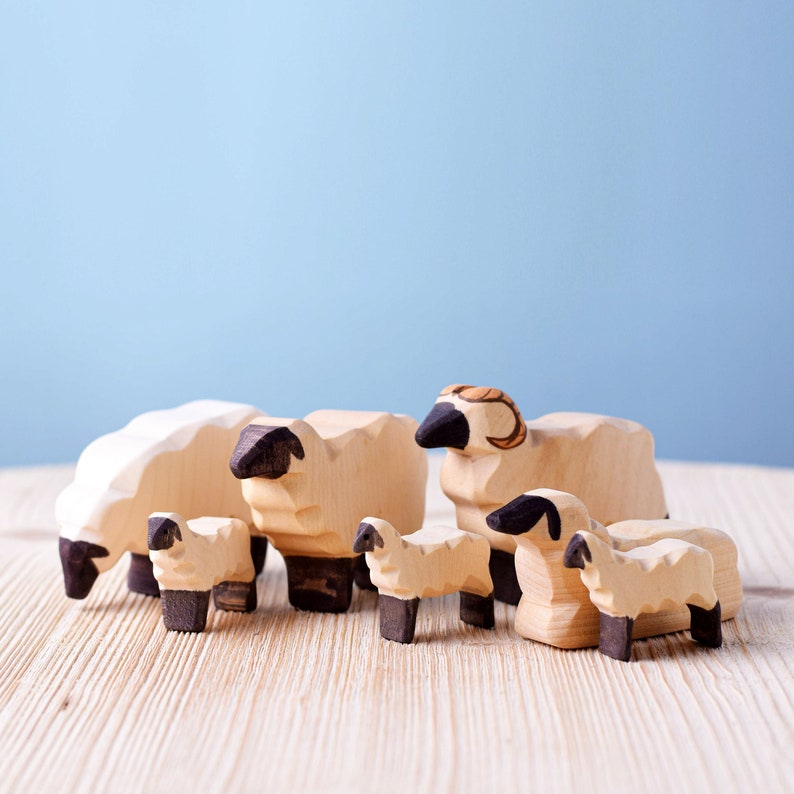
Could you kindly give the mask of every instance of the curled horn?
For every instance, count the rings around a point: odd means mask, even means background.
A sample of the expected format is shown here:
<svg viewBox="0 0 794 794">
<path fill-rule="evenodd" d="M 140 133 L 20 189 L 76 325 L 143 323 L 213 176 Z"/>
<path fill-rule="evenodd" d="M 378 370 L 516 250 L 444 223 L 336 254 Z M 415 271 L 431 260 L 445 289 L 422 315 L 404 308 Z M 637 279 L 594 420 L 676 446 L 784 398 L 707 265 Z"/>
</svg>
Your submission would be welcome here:
<svg viewBox="0 0 794 794">
<path fill-rule="evenodd" d="M 502 438 L 489 437 L 485 438 L 491 445 L 502 450 L 508 450 L 520 445 L 525 441 L 527 434 L 526 426 L 519 410 L 511 398 L 502 391 L 494 388 L 455 384 L 447 387 L 441 392 L 441 396 L 453 394 L 468 402 L 475 403 L 498 402 L 504 404 L 512 412 L 515 422 L 513 430 L 506 436 Z"/>
</svg>

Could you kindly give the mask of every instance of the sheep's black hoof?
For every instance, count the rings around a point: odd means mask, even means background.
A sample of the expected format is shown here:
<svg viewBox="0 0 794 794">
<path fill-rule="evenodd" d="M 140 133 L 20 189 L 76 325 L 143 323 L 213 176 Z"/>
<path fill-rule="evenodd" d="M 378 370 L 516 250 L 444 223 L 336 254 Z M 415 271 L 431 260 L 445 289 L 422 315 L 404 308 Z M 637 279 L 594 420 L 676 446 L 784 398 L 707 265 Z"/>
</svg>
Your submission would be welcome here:
<svg viewBox="0 0 794 794">
<path fill-rule="evenodd" d="M 494 599 L 513 605 L 518 604 L 522 594 L 518 581 L 515 568 L 515 558 L 514 554 L 492 548 L 489 563 L 489 568 L 494 585 Z"/>
<path fill-rule="evenodd" d="M 494 597 L 493 593 L 486 597 L 471 593 L 460 591 L 460 619 L 465 623 L 482 628 L 491 629 L 495 627 L 494 608 Z"/>
<path fill-rule="evenodd" d="M 148 555 L 131 553 L 130 567 L 128 572 L 127 583 L 128 589 L 133 592 L 156 597 L 160 597 L 160 591 L 158 583 L 154 576 L 153 571 L 152 563 Z"/>
<path fill-rule="evenodd" d="M 300 556 L 286 556 L 285 560 L 288 579 L 288 596 L 291 605 L 298 609 L 307 611 L 339 613 L 347 611 L 351 602 L 352 594 L 354 558 L 331 558 Z"/>
<path fill-rule="evenodd" d="M 600 628 L 599 649 L 602 654 L 618 660 L 628 662 L 632 653 L 632 643 L 633 619 L 626 617 L 613 617 L 600 612 Z"/>
<path fill-rule="evenodd" d="M 225 581 L 220 583 L 213 588 L 213 595 L 215 608 L 226 611 L 249 612 L 256 610 L 257 602 L 256 579 L 249 582 L 239 581 Z"/>
<path fill-rule="evenodd" d="M 354 568 L 354 578 L 355 584 L 361 589 L 375 591 L 378 589 L 371 582 L 369 567 L 367 566 L 365 556 L 362 554 L 355 559 Z"/>
<path fill-rule="evenodd" d="M 402 643 L 411 643 L 414 637 L 416 620 L 420 598 L 403 599 L 381 594 L 379 598 L 380 633 L 383 638 Z"/>
<path fill-rule="evenodd" d="M 261 536 L 252 536 L 250 540 L 250 549 L 256 575 L 260 574 L 264 568 L 268 546 L 268 538 Z"/>
<path fill-rule="evenodd" d="M 211 591 L 163 590 L 161 594 L 162 598 L 162 609 L 164 625 L 169 630 L 189 632 L 202 632 L 205 628 Z"/>
<path fill-rule="evenodd" d="M 721 647 L 722 641 L 721 606 L 718 600 L 714 607 L 709 610 L 689 604 L 688 605 L 691 617 L 690 631 L 693 640 L 708 647 Z"/>
</svg>

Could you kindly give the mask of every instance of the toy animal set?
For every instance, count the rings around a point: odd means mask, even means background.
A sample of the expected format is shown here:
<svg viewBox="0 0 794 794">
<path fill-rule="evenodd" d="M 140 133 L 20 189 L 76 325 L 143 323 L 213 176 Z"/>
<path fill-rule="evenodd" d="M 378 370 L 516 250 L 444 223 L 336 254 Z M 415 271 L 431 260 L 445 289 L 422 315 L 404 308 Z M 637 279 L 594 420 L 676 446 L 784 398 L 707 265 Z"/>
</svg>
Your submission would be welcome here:
<svg viewBox="0 0 794 794">
<path fill-rule="evenodd" d="M 289 601 L 296 608 L 321 612 L 346 612 L 354 585 L 379 591 L 380 635 L 395 642 L 412 643 L 420 599 L 460 591 L 460 620 L 485 629 L 494 627 L 494 598 L 517 606 L 514 626 L 519 635 L 564 649 L 598 645 L 604 655 L 629 661 L 632 639 L 690 628 L 693 639 L 712 648 L 722 644 L 721 621 L 736 616 L 742 599 L 735 543 L 722 531 L 669 520 L 649 430 L 632 421 L 584 413 L 554 413 L 526 423 L 514 402 L 498 389 L 456 385 L 445 388 L 421 425 L 409 417 L 389 413 L 322 410 L 300 419 L 272 418 L 250 405 L 200 400 L 172 409 L 141 414 L 120 430 L 93 441 L 80 456 L 74 482 L 61 493 L 55 506 L 66 596 L 85 599 L 99 574 L 112 567 L 126 550 L 132 554 L 127 586 L 134 592 L 160 596 L 167 630 L 204 631 L 211 594 L 218 610 L 251 611 L 257 607 L 255 577 L 263 568 L 268 541 L 282 554 L 286 563 Z M 447 448 L 440 486 L 455 505 L 457 527 L 422 527 L 427 470 L 426 448 Z"/>
</svg>

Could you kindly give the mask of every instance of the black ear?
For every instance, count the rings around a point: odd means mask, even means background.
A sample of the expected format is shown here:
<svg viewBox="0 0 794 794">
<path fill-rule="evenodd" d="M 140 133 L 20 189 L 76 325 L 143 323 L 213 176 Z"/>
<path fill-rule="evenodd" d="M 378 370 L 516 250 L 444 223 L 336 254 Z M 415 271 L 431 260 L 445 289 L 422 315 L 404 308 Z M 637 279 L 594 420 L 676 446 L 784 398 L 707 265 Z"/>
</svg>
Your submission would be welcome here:
<svg viewBox="0 0 794 794">
<path fill-rule="evenodd" d="M 575 568 L 584 569 L 586 562 L 592 562 L 592 556 L 590 550 L 584 537 L 576 532 L 571 539 L 565 551 L 563 562 L 564 566 L 568 568 Z"/>
<path fill-rule="evenodd" d="M 434 405 L 430 412 L 416 431 L 415 436 L 416 443 L 423 448 L 436 448 L 449 447 L 462 450 L 468 445 L 470 430 L 468 422 L 464 414 L 457 410 L 450 402 L 441 402 Z"/>
<path fill-rule="evenodd" d="M 165 550 L 171 548 L 176 540 L 182 541 L 181 532 L 177 523 L 171 519 L 165 516 L 155 516 L 148 519 L 148 548 L 151 550 Z"/>
<path fill-rule="evenodd" d="M 559 514 L 553 502 L 542 496 L 531 494 L 522 494 L 503 507 L 489 514 L 486 518 L 487 525 L 493 530 L 514 535 L 523 534 L 529 531 L 546 515 L 549 533 L 552 540 L 559 540 L 561 533 L 561 524 Z"/>
<path fill-rule="evenodd" d="M 232 472 L 239 480 L 259 476 L 271 479 L 278 479 L 289 471 L 291 454 L 301 461 L 306 454 L 298 437 L 289 428 L 251 424 L 244 428 L 232 455 L 230 466 Z"/>
</svg>

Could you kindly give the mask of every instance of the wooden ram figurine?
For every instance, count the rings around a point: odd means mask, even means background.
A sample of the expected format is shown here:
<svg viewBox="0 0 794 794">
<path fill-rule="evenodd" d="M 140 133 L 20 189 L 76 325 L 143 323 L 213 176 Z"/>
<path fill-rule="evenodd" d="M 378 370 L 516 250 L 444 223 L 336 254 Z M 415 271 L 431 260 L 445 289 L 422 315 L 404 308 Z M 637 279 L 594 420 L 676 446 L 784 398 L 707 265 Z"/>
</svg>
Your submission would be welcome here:
<svg viewBox="0 0 794 794">
<path fill-rule="evenodd" d="M 243 491 L 259 530 L 268 536 L 286 560 L 290 604 L 300 609 L 327 612 L 345 612 L 350 605 L 353 577 L 360 586 L 371 587 L 364 559 L 352 551 L 353 539 L 361 516 L 376 513 L 409 532 L 419 528 L 423 520 L 427 465 L 426 454 L 412 440 L 418 423 L 409 417 L 385 413 L 325 410 L 312 413 L 304 419 L 257 419 L 243 430 L 229 464 L 234 475 L 243 480 Z"/>
<path fill-rule="evenodd" d="M 688 607 L 691 618 L 690 629 L 693 640 L 710 647 L 719 647 L 722 643 L 720 604 L 714 586 L 714 565 L 710 553 L 702 548 L 678 539 L 667 538 L 650 545 L 637 547 L 626 552 L 617 551 L 595 535 L 586 531 L 578 531 L 571 539 L 565 551 L 564 564 L 567 568 L 579 569 L 581 579 L 600 615 L 599 649 L 605 655 L 623 661 L 630 661 L 632 649 L 632 629 L 634 621 L 641 613 L 650 613 L 684 604 Z"/>
<path fill-rule="evenodd" d="M 233 518 L 205 517 L 186 521 L 180 514 L 173 513 L 153 513 L 148 519 L 148 540 L 149 554 L 162 599 L 162 613 L 166 629 L 189 632 L 201 632 L 205 629 L 210 595 L 212 591 L 216 609 L 249 612 L 256 608 L 257 600 L 254 563 L 251 555 L 249 528 L 243 521 Z"/>
<path fill-rule="evenodd" d="M 419 599 L 460 592 L 460 617 L 463 622 L 483 628 L 494 628 L 494 608 L 493 585 L 488 566 L 490 551 L 489 544 L 482 536 L 453 528 L 439 526 L 422 529 L 402 537 L 389 522 L 378 518 L 366 517 L 358 528 L 353 546 L 355 552 L 364 553 L 373 583 L 379 590 L 380 629 L 381 637 L 403 643 L 413 642 Z"/>
<path fill-rule="evenodd" d="M 737 566 L 738 556 L 735 544 L 727 534 L 716 529 L 670 520 L 642 520 L 618 522 L 606 528 L 590 517 L 582 501 L 572 494 L 546 489 L 538 489 L 522 495 L 488 516 L 488 524 L 495 531 L 509 534 L 517 540 L 516 569 L 523 593 L 516 611 L 515 628 L 521 636 L 562 648 L 580 648 L 599 644 L 600 618 L 577 571 L 564 566 L 565 550 L 574 534 L 579 531 L 589 532 L 620 552 L 646 546 L 666 538 L 682 540 L 705 549 L 712 555 L 715 570 L 714 584 L 721 606 L 722 620 L 735 617 L 742 603 L 742 588 Z M 684 606 L 640 615 L 634 625 L 634 638 L 652 636 L 686 629 L 690 624 L 690 613 Z"/>
<path fill-rule="evenodd" d="M 491 531 L 485 517 L 520 493 L 542 486 L 578 494 L 597 521 L 606 524 L 629 518 L 644 519 L 664 518 L 667 513 L 661 482 L 655 466 L 653 437 L 647 429 L 633 421 L 585 413 L 552 413 L 526 423 L 514 402 L 499 389 L 455 385 L 445 388 L 416 433 L 417 443 L 426 448 L 447 447 L 447 455 L 441 471 L 441 488 L 456 505 L 456 523 L 460 528 L 485 535 L 492 547 L 491 566 L 497 599 L 516 605 L 521 595 L 514 566 L 515 542 L 510 536 Z"/>
<path fill-rule="evenodd" d="M 175 408 L 141 414 L 120 430 L 98 438 L 87 446 L 79 458 L 74 481 L 58 496 L 55 510 L 60 532 L 60 553 L 67 596 L 78 599 L 86 598 L 100 572 L 110 569 L 127 550 L 132 554 L 127 586 L 131 591 L 157 596 L 160 590 L 152 572 L 147 543 L 147 520 L 152 511 L 172 510 L 188 516 L 221 515 L 243 519 L 252 531 L 251 542 L 258 572 L 264 564 L 267 541 L 256 529 L 238 483 L 228 470 L 228 460 L 242 428 L 263 413 L 250 405 L 201 399 Z"/>
</svg>

